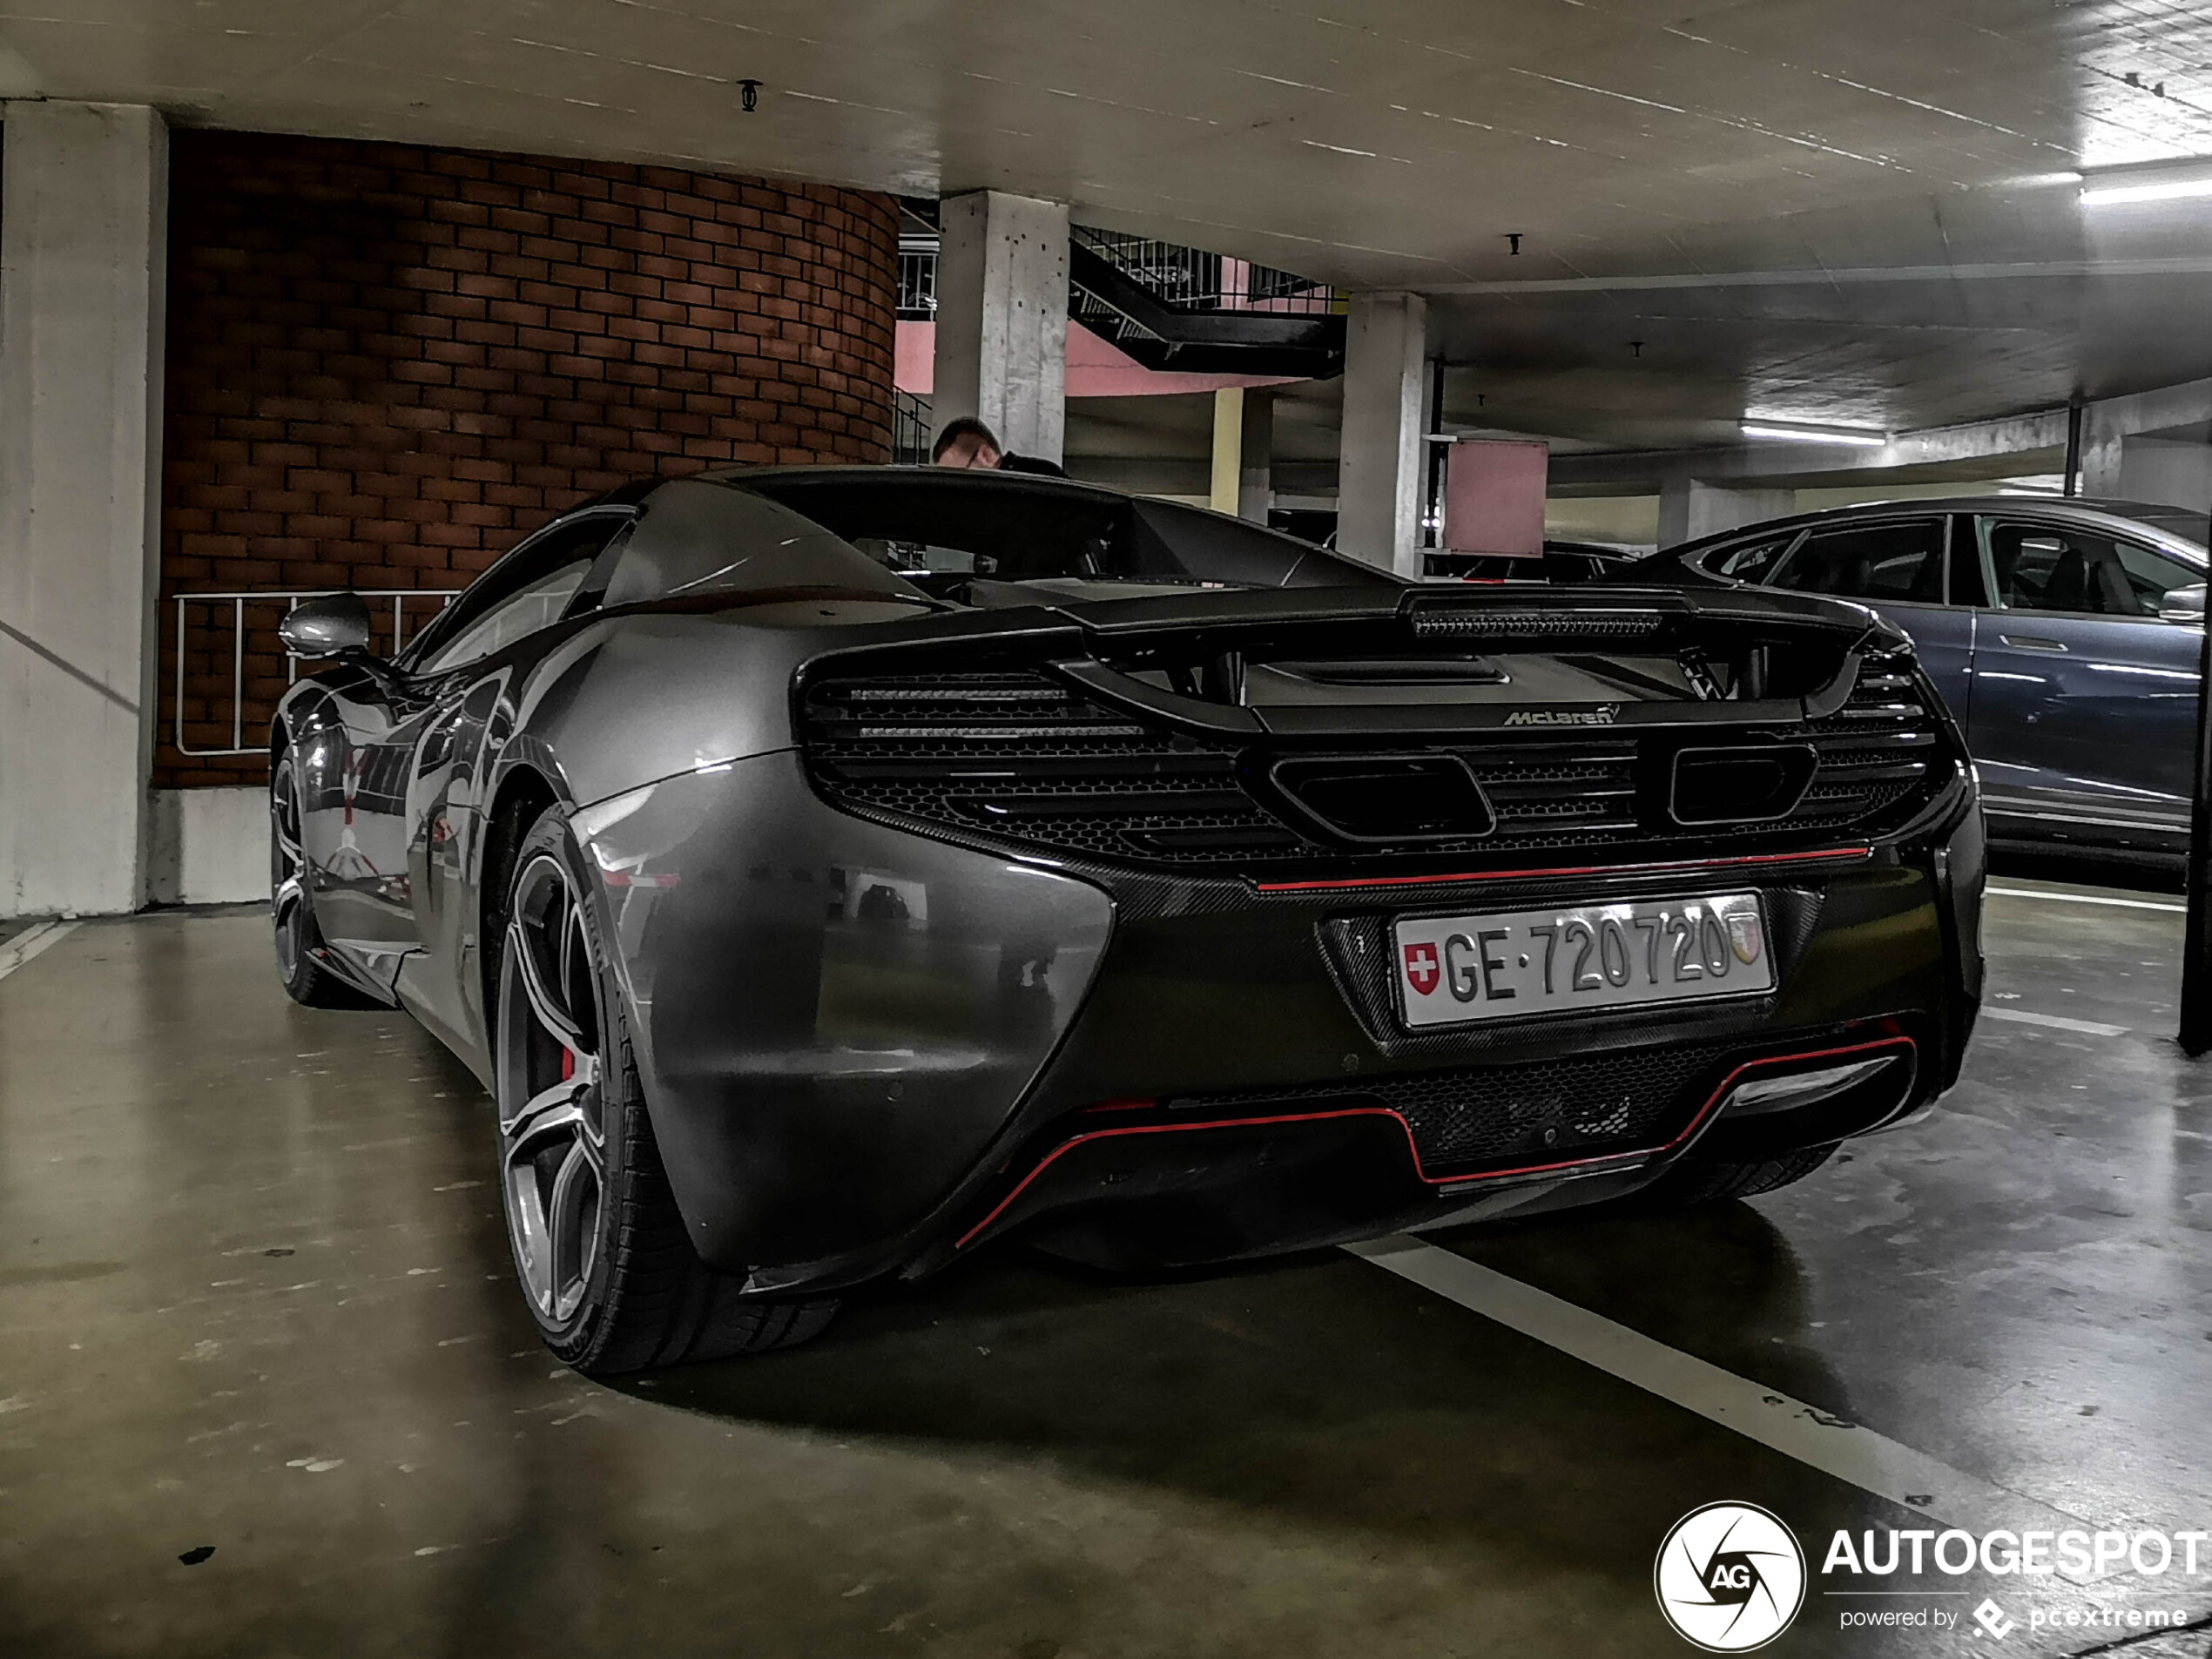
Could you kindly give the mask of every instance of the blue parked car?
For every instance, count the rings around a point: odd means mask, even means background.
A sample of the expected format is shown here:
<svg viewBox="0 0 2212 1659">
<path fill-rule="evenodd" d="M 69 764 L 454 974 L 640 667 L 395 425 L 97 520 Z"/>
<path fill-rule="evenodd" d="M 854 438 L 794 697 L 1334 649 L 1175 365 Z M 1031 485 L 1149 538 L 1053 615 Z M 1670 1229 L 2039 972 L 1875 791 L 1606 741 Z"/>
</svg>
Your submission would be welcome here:
<svg viewBox="0 0 2212 1659">
<path fill-rule="evenodd" d="M 1991 835 L 2006 840 L 2176 854 L 2187 849 L 2199 653 L 2207 591 L 2206 514 L 2122 502 L 1997 496 L 1862 505 L 1764 522 L 1678 546 L 1619 570 L 1614 580 L 1738 582 L 1861 601 L 1912 636 L 1922 661 L 1962 726 L 1981 778 Z"/>
</svg>

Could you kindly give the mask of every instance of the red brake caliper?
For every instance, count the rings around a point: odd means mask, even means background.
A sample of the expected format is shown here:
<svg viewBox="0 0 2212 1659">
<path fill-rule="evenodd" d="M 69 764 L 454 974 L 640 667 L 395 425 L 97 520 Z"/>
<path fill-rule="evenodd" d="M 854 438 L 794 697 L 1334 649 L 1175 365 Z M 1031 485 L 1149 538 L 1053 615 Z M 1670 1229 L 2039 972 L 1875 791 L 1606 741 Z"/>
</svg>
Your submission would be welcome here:
<svg viewBox="0 0 2212 1659">
<path fill-rule="evenodd" d="M 564 1046 L 563 1049 L 561 1075 L 563 1081 L 572 1080 L 575 1073 L 575 1058 L 573 1051 Z"/>
</svg>

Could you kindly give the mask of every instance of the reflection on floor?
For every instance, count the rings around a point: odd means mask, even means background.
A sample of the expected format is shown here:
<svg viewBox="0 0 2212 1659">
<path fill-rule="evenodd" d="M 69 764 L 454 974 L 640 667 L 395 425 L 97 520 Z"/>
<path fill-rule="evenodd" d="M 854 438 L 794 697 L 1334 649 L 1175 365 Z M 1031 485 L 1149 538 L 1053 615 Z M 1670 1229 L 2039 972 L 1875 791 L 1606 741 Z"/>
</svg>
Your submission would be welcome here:
<svg viewBox="0 0 2212 1659">
<path fill-rule="evenodd" d="M 793 1354 L 599 1386 L 553 1366 L 517 1306 L 496 1213 L 485 1103 L 468 1076 L 404 1017 L 300 1011 L 276 988 L 260 918 L 233 912 L 84 924 L 0 984 L 0 1650 L 44 1654 L 980 1656 L 1637 1656 L 1689 1651 L 1657 1621 L 1652 1553 L 1684 1511 L 1723 1498 L 1765 1505 L 1817 1551 L 1836 1529 L 1914 1526 L 1901 1509 L 1341 1253 L 1166 1284 L 1089 1280 L 1009 1251 L 849 1314 L 825 1341 Z M 2006 896 L 1990 902 L 1993 1007 L 2122 1029 L 2112 1037 L 2022 1021 L 1986 1023 L 1952 1109 L 1772 1197 L 1675 1217 L 1622 1217 L 1456 1234 L 1439 1242 L 1642 1333 L 2069 1514 L 2124 1526 L 2204 1527 L 2212 1514 L 2212 1072 L 2170 1044 L 2178 914 Z M 2187 1585 L 1927 1579 L 1959 1612 L 1993 1593 L 2020 1624 L 2004 1653 L 2076 1653 L 2116 1636 L 2027 1629 L 2031 1610 L 2137 1603 L 2212 1615 L 2212 1574 Z M 1848 1630 L 1817 1591 L 1777 1653 L 1861 1655 L 1996 1652 L 1972 1629 Z M 2141 1642 L 2128 1654 L 2199 1659 L 2203 1632 Z"/>
</svg>

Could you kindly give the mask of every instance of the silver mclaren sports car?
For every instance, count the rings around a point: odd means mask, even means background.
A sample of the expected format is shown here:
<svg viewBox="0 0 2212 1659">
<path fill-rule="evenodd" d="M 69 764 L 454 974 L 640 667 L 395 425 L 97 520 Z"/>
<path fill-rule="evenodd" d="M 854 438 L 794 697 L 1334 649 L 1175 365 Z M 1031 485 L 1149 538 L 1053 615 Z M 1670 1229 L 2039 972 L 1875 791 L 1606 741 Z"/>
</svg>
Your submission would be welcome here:
<svg viewBox="0 0 2212 1659">
<path fill-rule="evenodd" d="M 1979 998 L 1980 813 L 1959 735 L 1901 633 L 1858 605 L 1768 590 L 1422 586 L 1235 519 L 1058 480 L 947 469 L 725 471 L 635 486 L 567 514 L 514 548 L 391 661 L 371 656 L 362 602 L 341 594 L 304 603 L 285 624 L 287 647 L 321 665 L 287 696 L 271 730 L 275 954 L 287 989 L 303 1004 L 404 1006 L 476 1072 L 521 1291 L 552 1351 L 594 1373 L 761 1350 L 812 1336 L 851 1291 L 914 1278 L 1008 1238 L 1109 1270 L 1190 1265 L 1635 1196 L 1674 1204 L 1756 1193 L 1811 1174 L 1844 1139 L 1906 1122 L 1954 1081 Z"/>
</svg>

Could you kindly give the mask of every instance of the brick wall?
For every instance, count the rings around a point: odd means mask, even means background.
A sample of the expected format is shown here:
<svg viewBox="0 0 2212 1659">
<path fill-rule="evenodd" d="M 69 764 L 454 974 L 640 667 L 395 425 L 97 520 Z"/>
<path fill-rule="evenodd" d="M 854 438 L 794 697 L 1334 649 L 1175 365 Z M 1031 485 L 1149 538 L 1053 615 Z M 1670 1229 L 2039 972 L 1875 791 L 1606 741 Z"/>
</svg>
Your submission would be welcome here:
<svg viewBox="0 0 2212 1659">
<path fill-rule="evenodd" d="M 257 783 L 266 776 L 260 758 L 190 758 L 175 745 L 176 593 L 287 587 L 430 590 L 461 587 L 522 535 L 571 504 L 631 478 L 725 463 L 887 460 L 891 446 L 897 218 L 891 199 L 871 193 L 649 167 L 182 130 L 173 135 L 163 499 L 161 713 L 153 780 L 162 786 Z M 183 714 L 187 747 L 229 746 L 233 667 L 229 608 L 193 608 L 188 624 Z M 257 744 L 287 675 L 269 631 L 279 610 L 258 605 L 248 615 L 244 740 Z M 427 612 L 421 601 L 401 607 L 415 626 Z"/>
</svg>

